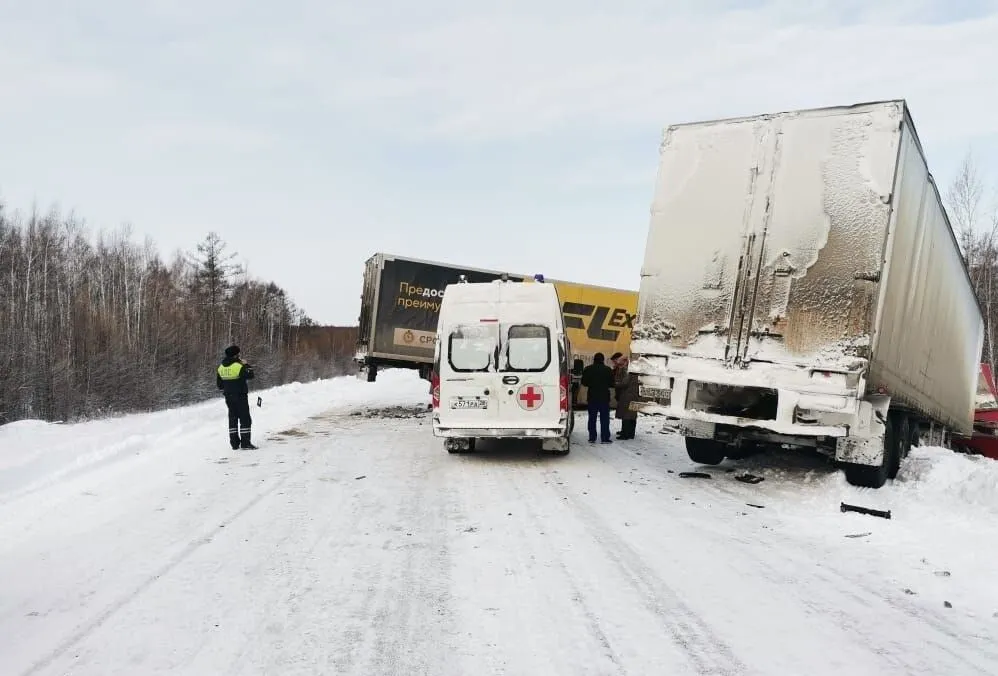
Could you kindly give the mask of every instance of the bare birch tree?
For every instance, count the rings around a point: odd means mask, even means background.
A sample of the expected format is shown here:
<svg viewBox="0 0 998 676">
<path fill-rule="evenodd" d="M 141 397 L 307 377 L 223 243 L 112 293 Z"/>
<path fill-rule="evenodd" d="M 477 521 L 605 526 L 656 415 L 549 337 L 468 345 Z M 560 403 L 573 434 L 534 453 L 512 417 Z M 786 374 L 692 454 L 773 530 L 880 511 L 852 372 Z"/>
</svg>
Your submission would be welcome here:
<svg viewBox="0 0 998 676">
<path fill-rule="evenodd" d="M 968 152 L 947 193 L 947 206 L 950 218 L 954 226 L 978 298 L 985 316 L 985 336 L 984 359 L 994 370 L 996 351 L 996 338 L 995 331 L 998 326 L 998 283 L 998 214 L 994 202 L 986 199 L 986 182 L 973 154 Z"/>
</svg>

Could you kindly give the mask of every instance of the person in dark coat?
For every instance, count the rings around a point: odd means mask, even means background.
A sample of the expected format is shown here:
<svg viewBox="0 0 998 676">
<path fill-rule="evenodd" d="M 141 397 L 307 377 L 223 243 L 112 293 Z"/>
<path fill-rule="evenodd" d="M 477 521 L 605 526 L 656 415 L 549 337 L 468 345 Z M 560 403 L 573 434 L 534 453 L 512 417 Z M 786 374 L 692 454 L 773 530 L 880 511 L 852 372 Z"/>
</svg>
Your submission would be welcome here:
<svg viewBox="0 0 998 676">
<path fill-rule="evenodd" d="M 630 410 L 630 403 L 639 400 L 639 378 L 634 374 L 628 373 L 625 377 L 626 383 L 618 397 L 616 412 L 616 417 L 622 421 L 621 430 L 617 438 L 622 440 L 635 439 L 638 412 Z"/>
<path fill-rule="evenodd" d="M 625 385 L 624 378 L 626 375 L 626 360 L 620 352 L 615 352 L 610 358 L 610 364 L 612 368 L 614 384 L 614 391 L 615 399 L 618 403 Z"/>
<path fill-rule="evenodd" d="M 635 439 L 637 413 L 630 411 L 629 406 L 638 396 L 639 379 L 629 372 L 629 360 L 619 352 L 614 354 L 612 358 L 616 399 L 616 417 L 621 420 L 621 430 L 616 439 L 620 440 Z"/>
<path fill-rule="evenodd" d="M 238 357 L 240 350 L 238 346 L 234 345 L 225 348 L 225 356 L 216 371 L 216 382 L 218 389 L 223 392 L 228 411 L 229 435 L 230 446 L 233 450 L 244 449 L 256 449 L 251 440 L 251 426 L 252 422 L 248 399 L 248 380 L 255 378 L 253 368 Z"/>
<path fill-rule="evenodd" d="M 605 356 L 601 353 L 595 353 L 593 363 L 583 370 L 581 381 L 581 385 L 587 388 L 588 430 L 590 443 L 595 443 L 597 436 L 597 415 L 600 423 L 600 442 L 607 444 L 612 443 L 609 421 L 611 392 L 613 385 L 613 373 L 610 367 L 605 364 Z"/>
</svg>

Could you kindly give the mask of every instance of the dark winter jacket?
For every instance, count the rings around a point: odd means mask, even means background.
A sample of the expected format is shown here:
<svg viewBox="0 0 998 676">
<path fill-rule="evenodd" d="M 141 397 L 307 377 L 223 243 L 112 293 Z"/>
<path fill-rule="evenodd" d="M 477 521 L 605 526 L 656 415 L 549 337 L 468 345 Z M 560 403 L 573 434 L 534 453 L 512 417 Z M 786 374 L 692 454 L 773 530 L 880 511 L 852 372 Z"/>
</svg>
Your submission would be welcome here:
<svg viewBox="0 0 998 676">
<path fill-rule="evenodd" d="M 612 369 L 604 363 L 593 363 L 583 370 L 581 381 L 581 385 L 587 388 L 587 401 L 595 403 L 609 403 L 611 399 L 611 391 L 614 385 L 614 375 Z"/>
<path fill-rule="evenodd" d="M 223 391 L 226 396 L 231 395 L 248 393 L 248 380 L 255 377 L 252 367 L 246 364 L 236 357 L 225 357 L 216 371 L 216 382 L 218 389 Z"/>
<path fill-rule="evenodd" d="M 640 401 L 639 392 L 639 380 L 638 376 L 632 373 L 627 372 L 623 374 L 618 382 L 623 381 L 624 385 L 619 387 L 617 394 L 616 418 L 624 420 L 637 420 L 637 412 L 631 411 L 629 407 L 632 402 L 636 401 Z"/>
</svg>

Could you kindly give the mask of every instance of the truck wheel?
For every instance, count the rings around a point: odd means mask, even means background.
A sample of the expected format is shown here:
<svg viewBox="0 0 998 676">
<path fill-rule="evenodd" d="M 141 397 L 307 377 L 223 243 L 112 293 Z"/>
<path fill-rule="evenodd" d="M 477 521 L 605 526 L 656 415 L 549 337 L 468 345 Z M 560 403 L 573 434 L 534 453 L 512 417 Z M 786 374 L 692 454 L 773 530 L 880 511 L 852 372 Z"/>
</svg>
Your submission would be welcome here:
<svg viewBox="0 0 998 676">
<path fill-rule="evenodd" d="M 899 467 L 900 444 L 898 440 L 899 420 L 896 414 L 889 413 L 884 440 L 884 451 L 881 466 L 872 466 L 849 463 L 844 464 L 843 468 L 847 482 L 855 486 L 878 489 L 882 487 L 890 477 L 892 468 Z M 898 470 L 893 468 L 894 476 Z"/>
<path fill-rule="evenodd" d="M 909 455 L 912 448 L 917 448 L 920 446 L 921 438 L 918 421 L 910 421 L 910 439 L 905 456 Z"/>
<path fill-rule="evenodd" d="M 899 414 L 894 421 L 895 430 L 894 435 L 894 448 L 891 454 L 890 462 L 887 475 L 889 479 L 895 479 L 899 473 L 901 462 L 908 454 L 911 435 L 911 430 L 909 418 L 903 414 Z"/>
<path fill-rule="evenodd" d="M 875 488 L 876 489 L 881 487 L 886 483 L 887 475 L 886 467 L 876 467 L 854 464 L 847 464 L 843 468 L 847 482 L 852 485 L 859 487 Z"/>
<path fill-rule="evenodd" d="M 724 460 L 726 449 L 724 444 L 711 439 L 703 439 L 686 437 L 685 442 L 688 454 L 691 460 L 699 464 L 714 465 L 720 464 Z"/>
</svg>

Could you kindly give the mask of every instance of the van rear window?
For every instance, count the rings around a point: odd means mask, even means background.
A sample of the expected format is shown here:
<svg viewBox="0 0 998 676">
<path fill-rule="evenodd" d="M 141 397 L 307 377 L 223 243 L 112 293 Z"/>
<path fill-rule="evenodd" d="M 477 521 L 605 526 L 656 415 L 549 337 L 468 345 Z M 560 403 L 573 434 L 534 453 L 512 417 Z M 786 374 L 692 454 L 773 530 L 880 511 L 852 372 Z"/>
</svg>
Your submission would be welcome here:
<svg viewBox="0 0 998 676">
<path fill-rule="evenodd" d="M 513 371 L 536 372 L 544 371 L 549 366 L 551 359 L 550 332 L 547 327 L 538 325 L 512 325 L 508 330 L 506 346 L 508 370 Z"/>
<path fill-rule="evenodd" d="M 492 365 L 497 346 L 496 335 L 496 327 L 488 325 L 469 327 L 460 327 L 453 330 L 448 337 L 448 363 L 455 372 L 475 372 L 488 371 Z"/>
</svg>

